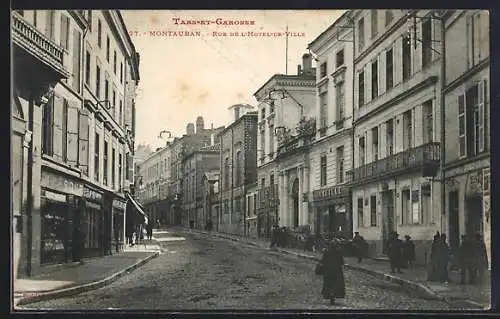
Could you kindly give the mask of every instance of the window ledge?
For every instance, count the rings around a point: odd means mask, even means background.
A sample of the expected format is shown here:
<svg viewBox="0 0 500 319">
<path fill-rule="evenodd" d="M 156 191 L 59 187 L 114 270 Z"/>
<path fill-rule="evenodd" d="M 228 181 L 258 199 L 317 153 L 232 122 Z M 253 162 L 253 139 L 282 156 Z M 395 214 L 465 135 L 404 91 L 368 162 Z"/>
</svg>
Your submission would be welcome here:
<svg viewBox="0 0 500 319">
<path fill-rule="evenodd" d="M 63 172 L 76 177 L 80 177 L 81 173 L 81 170 L 76 167 L 74 167 L 70 166 L 65 163 L 60 162 L 56 160 L 51 156 L 44 154 L 43 153 L 41 157 L 42 159 L 42 166 L 50 167 L 51 168 L 56 170 L 63 171 Z"/>
</svg>

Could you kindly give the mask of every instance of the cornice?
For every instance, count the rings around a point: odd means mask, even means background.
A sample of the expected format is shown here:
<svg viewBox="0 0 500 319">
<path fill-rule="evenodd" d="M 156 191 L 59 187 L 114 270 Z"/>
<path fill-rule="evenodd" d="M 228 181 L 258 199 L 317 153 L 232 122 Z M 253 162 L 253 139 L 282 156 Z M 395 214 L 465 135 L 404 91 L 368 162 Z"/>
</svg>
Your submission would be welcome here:
<svg viewBox="0 0 500 319">
<path fill-rule="evenodd" d="M 288 75 L 276 74 L 269 79 L 254 95 L 259 103 L 263 98 L 269 94 L 269 92 L 276 88 L 280 88 L 285 87 L 285 88 L 296 87 L 308 87 L 313 88 L 315 87 L 316 77 L 315 75 L 300 75 L 302 76 L 294 75 Z"/>
</svg>

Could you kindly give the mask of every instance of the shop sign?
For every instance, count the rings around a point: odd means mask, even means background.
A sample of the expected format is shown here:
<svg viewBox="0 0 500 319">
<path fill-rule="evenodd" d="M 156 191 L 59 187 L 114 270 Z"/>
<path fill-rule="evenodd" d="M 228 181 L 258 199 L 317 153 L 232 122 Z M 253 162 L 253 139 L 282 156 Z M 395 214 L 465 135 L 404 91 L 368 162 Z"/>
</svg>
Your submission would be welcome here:
<svg viewBox="0 0 500 319">
<path fill-rule="evenodd" d="M 69 179 L 63 176 L 52 174 L 46 171 L 42 171 L 41 178 L 41 187 L 53 189 L 61 192 L 78 196 L 82 196 L 84 187 L 83 184 Z"/>
<path fill-rule="evenodd" d="M 96 202 L 102 202 L 102 194 L 94 190 L 87 187 L 85 187 L 83 191 L 83 197 L 89 200 Z"/>
<path fill-rule="evenodd" d="M 112 204 L 113 208 L 115 208 L 121 210 L 125 210 L 126 204 L 125 202 L 118 200 L 114 200 Z"/>
<path fill-rule="evenodd" d="M 66 202 L 67 200 L 67 199 L 66 195 L 62 194 L 60 194 L 48 191 L 45 191 L 44 193 L 44 197 L 51 200 L 59 202 Z"/>
<path fill-rule="evenodd" d="M 333 186 L 326 188 L 322 189 L 313 191 L 313 200 L 316 201 L 322 200 L 326 200 L 334 198 L 347 196 L 348 187 L 344 186 Z"/>
</svg>

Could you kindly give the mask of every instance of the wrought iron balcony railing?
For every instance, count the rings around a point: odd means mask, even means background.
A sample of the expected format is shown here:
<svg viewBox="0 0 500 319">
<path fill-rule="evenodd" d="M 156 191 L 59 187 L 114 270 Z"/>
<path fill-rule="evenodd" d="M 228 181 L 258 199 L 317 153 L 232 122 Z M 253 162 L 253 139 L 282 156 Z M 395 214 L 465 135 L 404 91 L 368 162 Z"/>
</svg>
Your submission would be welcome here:
<svg viewBox="0 0 500 319">
<path fill-rule="evenodd" d="M 435 176 L 440 157 L 440 144 L 436 142 L 431 142 L 387 157 L 351 170 L 347 172 L 347 178 L 350 183 L 354 183 L 367 182 L 382 178 L 410 172 L 415 170 L 422 169 L 424 176 Z"/>
<path fill-rule="evenodd" d="M 64 51 L 62 47 L 61 47 L 51 40 L 44 34 L 29 23 L 18 13 L 14 11 L 12 14 L 12 39 L 15 44 L 22 48 L 45 64 L 49 66 L 65 78 L 69 77 L 69 73 L 65 68 L 63 62 Z"/>
</svg>

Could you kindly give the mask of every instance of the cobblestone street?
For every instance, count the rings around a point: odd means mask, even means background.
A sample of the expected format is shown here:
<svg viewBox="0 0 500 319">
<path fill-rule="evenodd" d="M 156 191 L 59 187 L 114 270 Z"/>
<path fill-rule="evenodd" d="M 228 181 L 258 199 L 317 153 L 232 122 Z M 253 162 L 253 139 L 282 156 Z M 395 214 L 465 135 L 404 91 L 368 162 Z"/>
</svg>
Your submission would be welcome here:
<svg viewBox="0 0 500 319">
<path fill-rule="evenodd" d="M 321 277 L 314 275 L 314 262 L 221 239 L 208 239 L 199 235 L 184 233 L 164 233 L 162 238 L 158 238 L 164 251 L 159 257 L 104 288 L 72 297 L 30 304 L 21 308 L 26 309 L 144 309 L 169 310 L 234 309 L 375 309 L 425 310 L 466 309 L 461 303 L 449 304 L 441 301 L 427 300 L 411 293 L 394 284 L 376 279 L 367 274 L 346 270 L 347 297 L 336 305 L 331 305 L 321 297 Z"/>
</svg>

